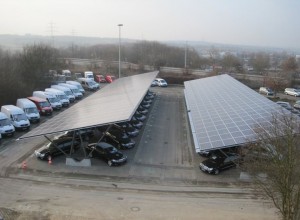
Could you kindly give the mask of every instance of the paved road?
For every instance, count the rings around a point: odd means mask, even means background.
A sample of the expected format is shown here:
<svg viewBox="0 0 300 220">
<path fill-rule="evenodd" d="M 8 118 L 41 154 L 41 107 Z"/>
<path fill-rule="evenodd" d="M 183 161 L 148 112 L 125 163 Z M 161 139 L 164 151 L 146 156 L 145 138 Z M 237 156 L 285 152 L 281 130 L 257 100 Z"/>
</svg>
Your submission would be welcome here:
<svg viewBox="0 0 300 220">
<path fill-rule="evenodd" d="M 34 149 L 39 147 L 44 141 L 43 137 L 14 142 L 8 145 L 0 154 L 0 212 L 8 219 L 252 219 L 277 219 L 269 202 L 263 201 L 250 190 L 239 179 L 240 170 L 234 169 L 223 172 L 219 176 L 209 175 L 200 172 L 198 165 L 202 158 L 195 154 L 190 137 L 185 110 L 183 96 L 183 88 L 171 86 L 167 88 L 153 88 L 157 94 L 142 133 L 136 140 L 138 145 L 134 148 L 125 152 L 128 156 L 129 160 L 126 165 L 119 167 L 108 167 L 106 163 L 98 160 L 92 160 L 92 167 L 70 167 L 65 165 L 65 160 L 62 156 L 54 160 L 52 165 L 48 165 L 47 162 L 38 160 L 32 155 Z M 27 169 L 19 169 L 24 160 L 27 164 Z"/>
</svg>

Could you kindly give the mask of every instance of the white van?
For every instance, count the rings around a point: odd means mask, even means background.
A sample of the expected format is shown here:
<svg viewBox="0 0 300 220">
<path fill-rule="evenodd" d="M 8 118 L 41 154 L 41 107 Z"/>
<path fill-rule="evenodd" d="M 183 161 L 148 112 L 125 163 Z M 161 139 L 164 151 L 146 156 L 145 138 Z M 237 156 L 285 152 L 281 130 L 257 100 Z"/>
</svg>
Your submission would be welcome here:
<svg viewBox="0 0 300 220">
<path fill-rule="evenodd" d="M 93 79 L 85 78 L 78 78 L 77 81 L 81 84 L 83 88 L 89 90 L 94 91 L 99 89 L 100 88 L 99 84 L 94 81 Z"/>
<path fill-rule="evenodd" d="M 39 122 L 40 120 L 40 115 L 36 106 L 33 102 L 26 98 L 19 98 L 21 99 L 17 99 L 16 106 L 22 109 L 25 113 L 30 122 L 35 123 Z"/>
<path fill-rule="evenodd" d="M 7 115 L 1 112 L 0 113 L 0 132 L 3 137 L 6 136 L 13 136 L 15 131 L 14 125 L 13 127 L 11 120 L 7 117 Z"/>
<path fill-rule="evenodd" d="M 32 95 L 32 96 L 44 99 L 48 101 L 53 109 L 56 110 L 60 110 L 62 107 L 62 105 L 58 99 L 52 94 L 47 92 L 41 91 L 34 91 Z"/>
<path fill-rule="evenodd" d="M 82 94 L 77 87 L 77 86 L 65 83 L 58 83 L 58 85 L 66 87 L 70 89 L 74 95 L 76 99 L 80 99 L 84 96 Z"/>
<path fill-rule="evenodd" d="M 71 78 L 71 71 L 69 70 L 62 70 L 62 75 L 63 75 L 67 78 Z"/>
<path fill-rule="evenodd" d="M 85 71 L 84 74 L 84 78 L 89 78 L 94 80 L 94 75 L 92 71 Z"/>
<path fill-rule="evenodd" d="M 29 130 L 30 126 L 30 123 L 26 115 L 22 109 L 16 106 L 12 105 L 5 105 L 1 107 L 1 112 L 3 112 L 11 121 L 16 130 Z"/>
<path fill-rule="evenodd" d="M 75 101 L 75 97 L 72 92 L 69 88 L 58 85 L 51 85 L 51 88 L 53 88 L 61 91 L 65 93 L 65 94 L 68 98 L 71 104 L 72 103 Z"/>
<path fill-rule="evenodd" d="M 82 94 L 86 93 L 85 92 L 84 88 L 83 88 L 79 82 L 73 81 L 66 81 L 67 84 L 75 85 Z"/>
<path fill-rule="evenodd" d="M 56 96 L 58 100 L 59 100 L 63 107 L 68 107 L 70 103 L 69 99 L 68 98 L 65 94 L 65 93 L 59 90 L 52 88 L 47 88 L 46 87 L 45 92 L 50 93 Z"/>
</svg>

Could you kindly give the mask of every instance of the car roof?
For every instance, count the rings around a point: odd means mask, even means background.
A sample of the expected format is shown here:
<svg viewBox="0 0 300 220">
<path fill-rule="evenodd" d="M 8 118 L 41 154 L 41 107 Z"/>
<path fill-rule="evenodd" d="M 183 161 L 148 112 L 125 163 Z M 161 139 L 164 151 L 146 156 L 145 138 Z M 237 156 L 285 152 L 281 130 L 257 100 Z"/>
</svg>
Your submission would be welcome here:
<svg viewBox="0 0 300 220">
<path fill-rule="evenodd" d="M 99 146 L 104 149 L 113 148 L 115 148 L 113 146 L 105 142 L 100 142 L 96 145 Z"/>
</svg>

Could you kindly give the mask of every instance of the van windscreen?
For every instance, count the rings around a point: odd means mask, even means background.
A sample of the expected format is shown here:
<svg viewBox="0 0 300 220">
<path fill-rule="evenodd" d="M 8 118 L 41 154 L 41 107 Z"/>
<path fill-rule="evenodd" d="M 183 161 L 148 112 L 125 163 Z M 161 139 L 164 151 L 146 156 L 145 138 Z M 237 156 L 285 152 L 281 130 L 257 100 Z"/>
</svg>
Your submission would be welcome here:
<svg viewBox="0 0 300 220">
<path fill-rule="evenodd" d="M 10 120 L 8 118 L 0 120 L 0 127 L 6 126 L 11 124 Z"/>
<path fill-rule="evenodd" d="M 24 112 L 28 114 L 33 113 L 38 113 L 38 110 L 35 108 L 26 108 L 25 107 Z"/>
<path fill-rule="evenodd" d="M 13 119 L 16 121 L 27 120 L 27 116 L 24 114 L 15 114 L 17 115 L 13 115 Z"/>
<path fill-rule="evenodd" d="M 48 107 L 50 107 L 50 104 L 47 102 L 41 102 L 39 103 L 41 108 Z"/>
</svg>

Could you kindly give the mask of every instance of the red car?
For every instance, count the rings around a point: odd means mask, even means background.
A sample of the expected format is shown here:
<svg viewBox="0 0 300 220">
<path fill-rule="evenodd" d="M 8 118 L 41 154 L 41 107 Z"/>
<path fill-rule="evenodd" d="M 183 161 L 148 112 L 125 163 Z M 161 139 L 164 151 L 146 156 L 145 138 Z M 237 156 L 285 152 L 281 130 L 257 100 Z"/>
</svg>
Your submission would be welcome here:
<svg viewBox="0 0 300 220">
<path fill-rule="evenodd" d="M 115 80 L 115 76 L 111 75 L 107 75 L 106 74 L 105 79 L 107 83 L 111 83 Z"/>
<path fill-rule="evenodd" d="M 106 80 L 104 76 L 102 75 L 96 75 L 95 79 L 96 77 L 96 82 L 101 83 L 106 83 Z"/>
</svg>

